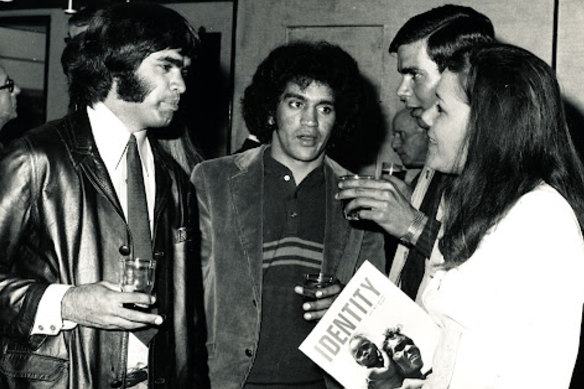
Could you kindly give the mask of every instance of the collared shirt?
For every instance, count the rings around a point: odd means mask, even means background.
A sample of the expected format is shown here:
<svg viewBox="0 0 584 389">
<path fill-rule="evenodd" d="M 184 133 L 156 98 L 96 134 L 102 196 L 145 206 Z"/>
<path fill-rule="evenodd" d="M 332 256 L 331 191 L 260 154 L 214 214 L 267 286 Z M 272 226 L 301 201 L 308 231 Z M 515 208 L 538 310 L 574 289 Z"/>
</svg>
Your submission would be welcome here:
<svg viewBox="0 0 584 389">
<path fill-rule="evenodd" d="M 97 149 L 105 165 L 124 213 L 127 217 L 126 156 L 127 144 L 131 134 L 128 129 L 113 112 L 102 103 L 96 103 L 93 108 L 87 106 L 87 111 Z M 31 334 L 57 335 L 61 330 L 68 330 L 74 328 L 76 324 L 72 322 L 62 320 L 61 311 L 61 302 L 64 294 L 72 285 L 52 284 L 47 288 L 40 301 Z M 143 172 L 151 231 L 153 231 L 153 221 L 155 194 L 155 188 L 154 161 L 151 149 L 145 131 L 134 132 L 142 162 Z M 146 366 L 148 357 L 148 348 L 130 332 L 128 351 L 128 367 Z"/>
<path fill-rule="evenodd" d="M 324 166 L 319 166 L 311 172 L 297 185 L 291 170 L 271 157 L 269 148 L 264 155 L 263 221 L 262 302 L 261 332 L 255 360 L 246 383 L 309 387 L 324 387 L 322 371 L 309 359 L 298 350 L 298 346 L 314 327 L 314 323 L 304 320 L 302 308 L 303 298 L 294 293 L 294 286 L 302 284 L 304 274 L 321 272 L 323 259 L 326 204 Z"/>
<path fill-rule="evenodd" d="M 127 216 L 127 192 L 126 149 L 131 134 L 125 125 L 102 103 L 98 103 L 92 108 L 88 107 L 88 114 L 94 138 L 100 155 L 105 165 L 125 215 Z M 151 149 L 146 136 L 146 130 L 134 132 L 142 163 L 144 180 L 150 224 L 150 230 L 153 231 L 154 200 L 155 192 L 154 161 Z"/>
</svg>

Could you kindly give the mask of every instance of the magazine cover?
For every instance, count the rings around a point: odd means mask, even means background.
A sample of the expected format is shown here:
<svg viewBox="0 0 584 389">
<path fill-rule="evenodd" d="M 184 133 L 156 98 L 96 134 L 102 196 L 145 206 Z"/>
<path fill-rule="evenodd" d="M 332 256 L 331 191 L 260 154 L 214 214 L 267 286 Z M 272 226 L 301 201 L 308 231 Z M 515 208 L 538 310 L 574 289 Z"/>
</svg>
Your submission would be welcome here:
<svg viewBox="0 0 584 389">
<path fill-rule="evenodd" d="M 439 337 L 439 329 L 426 312 L 405 294 L 369 262 L 365 261 L 340 294 L 323 317 L 299 347 L 301 351 L 348 389 L 375 388 L 399 388 L 404 378 L 416 378 L 425 376 L 431 368 L 432 357 Z"/>
</svg>

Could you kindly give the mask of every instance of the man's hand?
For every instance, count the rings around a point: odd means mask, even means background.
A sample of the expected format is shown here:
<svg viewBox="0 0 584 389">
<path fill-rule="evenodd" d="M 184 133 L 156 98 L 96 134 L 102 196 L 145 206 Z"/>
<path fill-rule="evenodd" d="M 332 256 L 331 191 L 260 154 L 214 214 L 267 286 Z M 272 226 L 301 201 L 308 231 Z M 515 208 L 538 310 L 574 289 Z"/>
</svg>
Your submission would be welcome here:
<svg viewBox="0 0 584 389">
<path fill-rule="evenodd" d="M 339 183 L 340 192 L 336 196 L 337 199 L 351 199 L 345 207 L 346 214 L 357 209 L 360 219 L 373 221 L 381 227 L 388 233 L 399 239 L 406 234 L 409 226 L 413 221 L 417 212 L 415 208 L 411 206 L 409 199 L 411 195 L 411 191 L 405 182 L 391 175 L 388 180 L 383 179 L 373 180 L 347 180 Z"/>
<path fill-rule="evenodd" d="M 399 389 L 418 389 L 422 388 L 426 380 L 423 379 L 407 378 L 403 381 L 401 388 L 400 386 Z"/>
<path fill-rule="evenodd" d="M 302 317 L 308 321 L 317 321 L 321 319 L 342 289 L 342 287 L 338 282 L 332 285 L 327 287 L 317 289 L 315 293 L 313 289 L 306 290 L 301 286 L 297 286 L 293 289 L 297 294 L 315 299 L 316 300 L 307 301 L 303 303 L 302 307 L 305 312 Z"/>
<path fill-rule="evenodd" d="M 384 180 L 391 182 L 394 187 L 409 201 L 411 200 L 411 197 L 413 193 L 414 187 L 408 184 L 404 181 L 394 176 L 389 176 Z"/>
<path fill-rule="evenodd" d="M 164 319 L 159 315 L 144 312 L 124 307 L 124 304 L 134 304 L 149 305 L 155 302 L 153 297 L 151 302 L 150 295 L 140 293 L 129 293 L 121 292 L 119 286 L 109 282 L 103 281 L 98 283 L 81 285 L 69 289 L 64 296 L 61 304 L 62 318 L 85 326 L 104 329 L 112 329 L 133 330 L 149 325 L 161 325 Z"/>
</svg>

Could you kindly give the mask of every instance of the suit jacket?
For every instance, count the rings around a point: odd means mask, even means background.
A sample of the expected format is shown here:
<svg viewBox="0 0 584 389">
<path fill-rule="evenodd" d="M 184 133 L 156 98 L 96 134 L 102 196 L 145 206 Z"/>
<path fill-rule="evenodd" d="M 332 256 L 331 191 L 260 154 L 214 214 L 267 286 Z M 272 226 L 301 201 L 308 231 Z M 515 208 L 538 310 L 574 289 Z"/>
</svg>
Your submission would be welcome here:
<svg viewBox="0 0 584 389">
<path fill-rule="evenodd" d="M 260 334 L 262 311 L 262 291 L 263 197 L 264 170 L 263 157 L 266 145 L 242 153 L 204 162 L 196 166 L 191 177 L 196 189 L 199 207 L 202 238 L 201 246 L 205 292 L 205 305 L 208 335 L 209 371 L 212 389 L 238 389 L 242 388 L 251 369 Z M 382 270 L 384 266 L 383 236 L 379 233 L 355 228 L 344 218 L 340 201 L 333 198 L 337 190 L 337 176 L 348 173 L 341 166 L 325 157 L 326 203 L 326 219 L 324 245 L 324 261 L 335 269 L 334 274 L 345 285 L 365 258 Z M 336 384 L 329 380 L 326 385 L 333 388 Z"/>
<path fill-rule="evenodd" d="M 78 285 L 103 281 L 118 282 L 119 259 L 127 254 L 131 238 L 125 218 L 105 166 L 97 151 L 86 112 L 82 111 L 45 125 L 28 133 L 8 147 L 0 163 L 0 388 L 99 388 L 122 387 L 125 378 L 128 335 L 126 331 L 106 331 L 81 325 L 53 336 L 30 334 L 39 301 L 48 285 L 54 283 Z M 196 222 L 193 190 L 186 175 L 155 143 L 151 142 L 155 163 L 156 189 L 153 252 L 157 262 L 155 290 L 159 312 L 168 318 L 149 346 L 150 388 L 205 388 L 206 371 L 200 266 L 189 233 Z"/>
<path fill-rule="evenodd" d="M 442 174 L 436 171 L 430 183 L 419 208 L 429 219 L 427 225 L 419 239 L 417 245 L 409 250 L 400 279 L 400 287 L 408 296 L 417 301 L 418 292 L 426 271 L 426 264 L 427 260 L 431 255 L 431 249 L 434 245 L 441 225 L 440 221 L 436 220 L 438 210 L 442 196 L 443 191 L 442 182 Z M 425 250 L 420 248 L 425 246 Z"/>
<path fill-rule="evenodd" d="M 418 177 L 417 183 L 411 198 L 411 202 L 413 206 L 426 214 L 428 221 L 415 246 L 411 247 L 403 244 L 398 244 L 389 271 L 389 279 L 401 288 L 413 299 L 417 302 L 423 291 L 425 284 L 431 276 L 431 272 L 425 269 L 432 269 L 432 254 L 441 225 L 441 215 L 439 211 L 439 207 L 442 196 L 442 174 L 424 166 Z"/>
</svg>

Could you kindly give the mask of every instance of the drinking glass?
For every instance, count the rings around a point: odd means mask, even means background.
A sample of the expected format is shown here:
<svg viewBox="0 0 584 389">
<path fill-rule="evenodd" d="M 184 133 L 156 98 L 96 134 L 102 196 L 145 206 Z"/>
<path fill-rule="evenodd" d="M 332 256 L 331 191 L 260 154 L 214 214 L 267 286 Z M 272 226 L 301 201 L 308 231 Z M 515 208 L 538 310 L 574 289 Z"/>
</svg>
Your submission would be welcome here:
<svg viewBox="0 0 584 389">
<path fill-rule="evenodd" d="M 336 278 L 332 275 L 323 273 L 308 273 L 304 275 L 303 285 L 303 289 L 305 298 L 311 300 L 315 299 L 315 294 L 318 289 L 325 288 L 336 283 L 337 282 Z"/>
<path fill-rule="evenodd" d="M 398 178 L 403 181 L 405 178 L 407 170 L 403 165 L 397 163 L 391 162 L 382 162 L 382 168 L 381 170 L 382 178 L 387 179 L 386 177 L 390 176 L 394 176 Z"/>
<path fill-rule="evenodd" d="M 343 175 L 338 178 L 339 183 L 343 181 L 350 180 L 370 180 L 376 178 L 372 175 L 354 174 L 350 175 Z M 342 199 L 342 206 L 345 219 L 352 221 L 360 220 L 358 215 L 359 209 L 356 209 L 348 213 L 344 211 L 345 207 L 348 202 L 353 199 Z"/>
<path fill-rule="evenodd" d="M 134 259 L 130 258 L 122 258 L 120 261 L 120 287 L 123 292 L 138 292 L 152 295 L 154 284 L 155 276 L 156 260 L 152 259 L 146 259 L 138 258 Z"/>
</svg>

